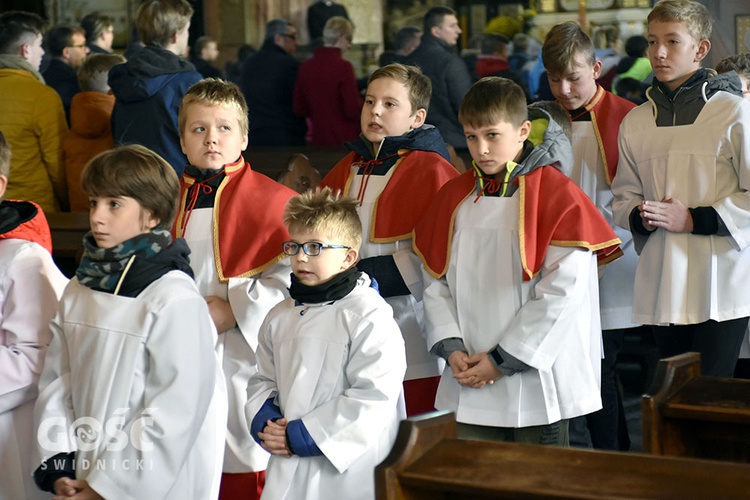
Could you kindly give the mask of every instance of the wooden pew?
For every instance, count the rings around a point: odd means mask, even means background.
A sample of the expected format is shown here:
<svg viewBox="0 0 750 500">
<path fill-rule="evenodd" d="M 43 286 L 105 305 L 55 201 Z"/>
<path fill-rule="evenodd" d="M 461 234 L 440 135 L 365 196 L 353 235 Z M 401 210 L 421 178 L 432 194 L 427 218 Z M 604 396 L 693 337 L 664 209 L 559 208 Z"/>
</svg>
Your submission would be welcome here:
<svg viewBox="0 0 750 500">
<path fill-rule="evenodd" d="M 449 412 L 437 412 L 403 421 L 391 453 L 375 470 L 377 500 L 420 500 L 495 498 L 574 499 L 674 499 L 701 498 L 750 499 L 750 465 L 734 463 L 639 454 L 538 446 L 514 443 L 470 441 L 457 439 L 454 415 Z"/>
<path fill-rule="evenodd" d="M 77 266 L 83 251 L 82 240 L 85 233 L 89 231 L 89 214 L 85 212 L 78 213 L 62 212 L 45 213 L 51 231 L 53 250 L 52 255 L 59 268 L 66 276 L 71 277 Z"/>
<path fill-rule="evenodd" d="M 643 451 L 659 455 L 694 457 L 750 463 L 750 380 L 701 376 L 700 357 L 699 353 L 688 353 L 662 360 L 658 363 L 655 379 L 651 389 L 642 399 L 643 431 Z"/>
</svg>

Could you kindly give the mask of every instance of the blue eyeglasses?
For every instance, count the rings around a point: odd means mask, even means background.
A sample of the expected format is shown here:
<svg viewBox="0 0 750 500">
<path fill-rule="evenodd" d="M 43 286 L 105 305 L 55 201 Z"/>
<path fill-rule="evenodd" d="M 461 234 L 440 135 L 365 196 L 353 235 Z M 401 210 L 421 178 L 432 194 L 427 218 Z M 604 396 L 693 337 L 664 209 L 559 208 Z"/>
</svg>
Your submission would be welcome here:
<svg viewBox="0 0 750 500">
<path fill-rule="evenodd" d="M 333 244 L 324 244 L 319 242 L 311 241 L 303 243 L 299 243 L 291 240 L 283 243 L 282 248 L 285 255 L 292 256 L 297 255 L 301 248 L 307 256 L 319 256 L 322 250 L 327 248 L 340 249 L 351 249 L 351 247 L 349 246 Z"/>
</svg>

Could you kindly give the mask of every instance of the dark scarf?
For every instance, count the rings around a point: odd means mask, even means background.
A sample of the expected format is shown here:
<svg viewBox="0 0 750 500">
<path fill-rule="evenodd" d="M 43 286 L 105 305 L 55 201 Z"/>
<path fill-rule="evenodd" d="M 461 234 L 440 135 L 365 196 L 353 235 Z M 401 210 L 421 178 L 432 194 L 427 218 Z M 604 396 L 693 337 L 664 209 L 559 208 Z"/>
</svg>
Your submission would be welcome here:
<svg viewBox="0 0 750 500">
<path fill-rule="evenodd" d="M 158 229 L 137 236 L 109 249 L 98 248 L 91 232 L 85 235 L 83 241 L 85 253 L 76 272 L 76 276 L 81 284 L 95 290 L 134 298 L 149 285 L 171 270 L 179 270 L 193 277 L 188 258 L 190 251 L 183 239 L 172 240 L 170 233 L 164 229 Z"/>
<path fill-rule="evenodd" d="M 22 224 L 31 220 L 37 215 L 38 211 L 31 203 L 20 201 L 12 201 L 4 200 L 0 206 L 0 234 L 4 234 L 16 228 Z"/>
<path fill-rule="evenodd" d="M 355 287 L 360 274 L 356 266 L 353 266 L 348 269 L 336 275 L 329 280 L 319 285 L 309 286 L 301 283 L 293 273 L 291 275 L 291 287 L 289 288 L 290 296 L 299 303 L 304 303 L 313 304 L 336 301 L 348 295 Z"/>
</svg>

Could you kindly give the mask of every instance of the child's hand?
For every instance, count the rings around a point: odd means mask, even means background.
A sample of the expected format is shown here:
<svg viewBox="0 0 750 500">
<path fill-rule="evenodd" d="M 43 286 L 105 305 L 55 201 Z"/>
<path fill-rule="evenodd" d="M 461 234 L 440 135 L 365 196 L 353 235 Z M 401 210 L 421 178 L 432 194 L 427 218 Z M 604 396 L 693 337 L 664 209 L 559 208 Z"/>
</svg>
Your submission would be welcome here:
<svg viewBox="0 0 750 500">
<path fill-rule="evenodd" d="M 468 359 L 468 354 L 465 352 L 459 350 L 452 352 L 448 358 L 448 362 L 454 374 L 454 376 L 459 373 L 463 372 L 469 368 Z"/>
<path fill-rule="evenodd" d="M 258 436 L 261 440 L 261 446 L 273 455 L 287 457 L 291 457 L 291 453 L 288 447 L 286 433 L 287 420 L 283 418 L 275 421 L 268 420 L 266 426 L 262 432 L 258 433 Z"/>
<path fill-rule="evenodd" d="M 485 351 L 468 357 L 465 362 L 471 367 L 460 373 L 454 373 L 454 377 L 460 385 L 477 389 L 481 388 L 488 384 L 492 385 L 496 379 L 500 378 L 502 374 L 494 365 Z"/>
<path fill-rule="evenodd" d="M 219 333 L 222 333 L 234 327 L 237 323 L 229 302 L 217 296 L 206 296 L 205 299 L 208 306 L 210 315 Z"/>
<path fill-rule="evenodd" d="M 651 231 L 657 228 L 662 228 L 668 231 L 678 233 L 688 233 L 692 232 L 694 227 L 692 216 L 686 206 L 680 201 L 667 196 L 663 201 L 659 202 L 653 201 L 643 201 L 639 207 L 644 226 L 646 229 Z"/>
<path fill-rule="evenodd" d="M 55 483 L 55 490 L 57 495 L 53 497 L 53 500 L 65 500 L 69 499 L 78 500 L 105 500 L 96 491 L 91 488 L 87 481 L 83 480 L 75 480 L 67 478 L 60 478 Z"/>
</svg>

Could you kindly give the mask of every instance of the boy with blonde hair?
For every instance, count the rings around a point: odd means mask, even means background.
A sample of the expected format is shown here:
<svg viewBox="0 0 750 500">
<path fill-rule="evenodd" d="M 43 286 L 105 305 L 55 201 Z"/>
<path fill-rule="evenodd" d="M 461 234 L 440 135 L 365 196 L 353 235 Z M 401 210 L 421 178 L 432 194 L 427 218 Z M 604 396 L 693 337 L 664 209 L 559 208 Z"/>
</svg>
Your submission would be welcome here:
<svg viewBox="0 0 750 500">
<path fill-rule="evenodd" d="M 746 127 L 750 120 L 750 104 L 738 96 L 739 80 L 731 73 L 713 76 L 700 66 L 711 47 L 712 20 L 705 6 L 690 0 L 664 0 L 657 3 L 648 16 L 648 53 L 655 75 L 654 83 L 647 91 L 648 101 L 634 110 L 623 120 L 620 131 L 620 165 L 612 186 L 614 195 L 613 210 L 616 223 L 632 232 L 636 248 L 640 253 L 635 280 L 634 320 L 652 326 L 659 354 L 664 357 L 690 351 L 701 352 L 703 374 L 714 376 L 732 376 L 750 313 L 750 296 L 743 291 L 750 278 L 750 192 L 750 135 Z"/>
<path fill-rule="evenodd" d="M 374 498 L 375 492 L 373 469 L 390 453 L 400 421 L 405 416 L 401 397 L 403 377 L 406 369 L 404 344 L 390 307 L 379 295 L 370 279 L 356 268 L 362 233 L 355 200 L 334 195 L 329 187 L 293 197 L 288 204 L 283 218 L 292 238 L 283 244 L 283 251 L 290 256 L 293 273 L 289 297 L 271 310 L 260 329 L 257 357 L 259 370 L 249 381 L 246 411 L 252 435 L 271 455 L 264 498 L 305 498 L 310 500 Z"/>
<path fill-rule="evenodd" d="M 208 310 L 195 285 L 184 240 L 171 238 L 169 230 L 176 212 L 179 182 L 169 164 L 155 153 L 137 144 L 105 151 L 91 160 L 82 173 L 83 188 L 89 197 L 91 231 L 84 236 L 84 255 L 74 277 L 65 289 L 50 327 L 52 336 L 39 382 L 39 394 L 34 411 L 38 453 L 34 478 L 40 489 L 54 493 L 56 498 L 93 499 L 137 498 L 144 495 L 156 499 L 215 498 L 218 494 L 226 415 L 226 395 L 218 361 L 213 351 L 215 333 Z"/>
<path fill-rule="evenodd" d="M 33 202 L 4 200 L 11 162 L 11 148 L 0 131 L 0 298 L 0 419 L 0 460 L 7 472 L 0 484 L 0 499 L 36 499 L 47 498 L 32 484 L 30 451 L 34 446 L 34 429 L 32 425 L 32 412 L 37 392 L 37 384 L 50 338 L 49 323 L 55 314 L 58 300 L 66 284 L 67 280 L 53 262 L 50 230 L 42 210 Z"/>
<path fill-rule="evenodd" d="M 63 153 L 71 211 L 76 212 L 89 211 L 88 196 L 83 192 L 80 181 L 81 172 L 90 159 L 100 153 L 113 147 L 114 143 L 111 125 L 111 116 L 115 101 L 107 81 L 109 71 L 113 66 L 126 62 L 122 56 L 115 54 L 95 54 L 86 58 L 78 73 L 78 80 L 81 91 L 73 97 L 70 109 L 70 128 L 63 142 Z"/>
<path fill-rule="evenodd" d="M 596 261 L 606 262 L 619 257 L 619 240 L 586 195 L 559 170 L 571 168 L 572 154 L 569 142 L 559 125 L 542 109 L 527 110 L 522 89 L 510 80 L 487 76 L 472 86 L 461 105 L 459 114 L 474 163 L 472 169 L 445 184 L 414 230 L 414 245 L 424 264 L 424 304 L 430 350 L 448 361 L 437 392 L 436 409 L 455 411 L 460 436 L 465 438 L 516 441 L 538 444 L 568 445 L 568 420 L 602 408 L 598 385 L 601 334 L 599 316 Z"/>
<path fill-rule="evenodd" d="M 616 226 L 612 218 L 612 193 L 610 185 L 617 171 L 618 159 L 617 139 L 620 122 L 636 105 L 605 90 L 596 82 L 601 74 L 602 62 L 596 59 L 593 42 L 577 23 L 571 21 L 555 25 L 547 34 L 542 50 L 542 58 L 546 68 L 551 91 L 556 99 L 568 112 L 572 121 L 573 168 L 570 177 L 590 198 L 621 240 L 623 257 L 605 267 L 599 283 L 599 297 L 603 344 L 601 388 L 603 406 L 602 410 L 574 423 L 574 427 L 587 425 L 592 446 L 600 449 L 629 450 L 629 441 L 617 376 L 614 368 L 625 334 L 638 326 L 632 319 L 633 286 L 637 257 L 629 232 Z M 587 444 L 585 429 L 581 429 L 581 440 Z M 574 433 L 574 444 L 580 444 L 578 433 Z"/>
<path fill-rule="evenodd" d="M 244 411 L 248 378 L 256 371 L 255 362 L 259 327 L 269 310 L 288 295 L 290 269 L 281 244 L 289 238 L 281 220 L 287 200 L 296 193 L 252 169 L 242 156 L 248 142 L 248 114 L 244 97 L 236 85 L 217 79 L 205 79 L 188 89 L 180 108 L 179 121 L 182 149 L 190 161 L 181 180 L 180 205 L 173 232 L 185 238 L 191 248 L 197 285 L 208 304 L 210 312 L 219 333 L 216 349 L 222 359 L 229 396 L 229 415 L 221 498 L 232 499 L 257 498 L 262 490 L 268 454 L 255 443 L 249 433 Z"/>
<path fill-rule="evenodd" d="M 442 364 L 438 358 L 429 354 L 423 333 L 422 284 L 419 260 L 413 252 L 411 242 L 412 230 L 441 186 L 459 173 L 449 162 L 449 155 L 442 137 L 435 127 L 424 124 L 431 93 L 431 81 L 416 67 L 392 63 L 375 71 L 370 77 L 361 116 L 362 135 L 345 146 L 352 152 L 342 159 L 320 183 L 358 200 L 358 212 L 363 223 L 364 237 L 358 268 L 368 274 L 378 282 L 381 294 L 392 307 L 406 344 L 408 365 L 404 388 L 408 414 L 413 415 L 434 409 L 434 397 Z"/>
</svg>

